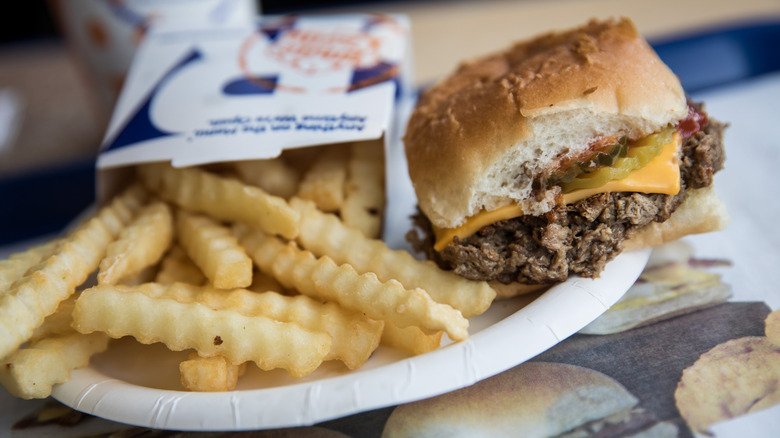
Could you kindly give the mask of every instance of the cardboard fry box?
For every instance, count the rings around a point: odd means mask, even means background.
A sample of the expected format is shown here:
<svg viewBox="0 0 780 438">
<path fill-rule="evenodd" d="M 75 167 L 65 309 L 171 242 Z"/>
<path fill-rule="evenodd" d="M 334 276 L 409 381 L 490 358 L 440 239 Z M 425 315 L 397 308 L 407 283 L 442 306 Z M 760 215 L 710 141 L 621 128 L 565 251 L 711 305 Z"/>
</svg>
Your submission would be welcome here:
<svg viewBox="0 0 780 438">
<path fill-rule="evenodd" d="M 394 130 L 397 98 L 409 81 L 409 27 L 407 17 L 396 15 L 355 14 L 331 16 L 287 16 L 254 18 L 246 23 L 200 29 L 150 32 L 139 47 L 116 105 L 98 157 L 98 200 L 105 200 L 127 183 L 127 170 L 137 163 L 167 161 L 178 167 L 277 157 L 284 151 L 338 143 L 383 141 L 387 144 L 398 137 Z"/>
</svg>

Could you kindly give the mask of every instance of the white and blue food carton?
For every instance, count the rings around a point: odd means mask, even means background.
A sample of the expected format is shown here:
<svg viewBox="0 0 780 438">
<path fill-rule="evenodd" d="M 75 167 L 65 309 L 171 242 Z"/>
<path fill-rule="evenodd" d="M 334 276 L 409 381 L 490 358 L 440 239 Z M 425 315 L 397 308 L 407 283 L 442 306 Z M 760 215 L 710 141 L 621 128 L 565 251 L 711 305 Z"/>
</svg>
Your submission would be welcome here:
<svg viewBox="0 0 780 438">
<path fill-rule="evenodd" d="M 336 143 L 382 141 L 387 145 L 398 139 L 395 117 L 398 98 L 409 85 L 409 25 L 406 17 L 369 14 L 345 15 L 252 17 L 243 23 L 233 21 L 223 26 L 165 29 L 149 32 L 137 50 L 104 138 L 98 160 L 98 198 L 105 199 L 122 185 L 121 170 L 135 164 L 157 161 L 169 161 L 176 167 L 277 157 L 286 150 Z"/>
</svg>

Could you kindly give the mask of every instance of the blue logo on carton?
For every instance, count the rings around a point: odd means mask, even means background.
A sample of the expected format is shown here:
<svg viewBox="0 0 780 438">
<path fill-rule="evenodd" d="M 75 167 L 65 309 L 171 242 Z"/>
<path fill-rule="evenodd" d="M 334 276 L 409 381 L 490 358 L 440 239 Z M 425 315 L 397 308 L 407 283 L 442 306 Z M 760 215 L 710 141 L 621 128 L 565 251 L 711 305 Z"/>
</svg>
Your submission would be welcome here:
<svg viewBox="0 0 780 438">
<path fill-rule="evenodd" d="M 182 61 L 169 70 L 151 91 L 147 97 L 142 101 L 142 105 L 119 132 L 106 149 L 107 150 L 115 149 L 141 142 L 150 140 L 179 134 L 164 131 L 155 126 L 150 114 L 152 100 L 162 86 L 179 71 L 188 65 L 198 60 L 202 59 L 202 54 L 198 51 L 194 49 Z"/>
<path fill-rule="evenodd" d="M 279 77 L 278 75 L 270 75 L 266 76 L 258 76 L 251 78 L 236 79 L 229 82 L 223 87 L 223 93 L 227 95 L 255 95 L 272 94 L 276 89 L 278 83 Z"/>
<path fill-rule="evenodd" d="M 233 40 L 218 39 L 201 41 L 195 49 L 184 41 L 167 40 L 143 61 L 158 62 L 174 50 L 185 54 L 168 69 L 160 65 L 164 74 L 138 102 L 104 146 L 104 152 L 144 143 L 151 147 L 165 147 L 157 157 L 167 156 L 181 146 L 238 150 L 244 137 L 264 133 L 281 143 L 281 132 L 315 129 L 330 133 L 365 128 L 366 109 L 356 110 L 362 118 L 360 123 L 324 120 L 313 122 L 306 118 L 339 113 L 355 115 L 347 102 L 360 102 L 356 108 L 365 108 L 377 91 L 380 96 L 399 91 L 399 41 L 404 41 L 405 28 L 389 18 L 363 16 L 329 26 L 290 17 L 238 33 Z M 364 94 L 348 97 L 352 92 L 388 82 L 397 86 L 372 88 Z M 215 127 L 221 120 L 241 116 L 226 126 Z M 293 119 L 283 123 L 277 119 L 281 112 Z M 230 143 L 219 143 L 219 136 L 232 138 Z M 320 94 L 310 101 L 306 94 Z M 161 69 L 152 68 L 156 76 Z M 306 102 L 318 102 L 314 106 Z"/>
</svg>

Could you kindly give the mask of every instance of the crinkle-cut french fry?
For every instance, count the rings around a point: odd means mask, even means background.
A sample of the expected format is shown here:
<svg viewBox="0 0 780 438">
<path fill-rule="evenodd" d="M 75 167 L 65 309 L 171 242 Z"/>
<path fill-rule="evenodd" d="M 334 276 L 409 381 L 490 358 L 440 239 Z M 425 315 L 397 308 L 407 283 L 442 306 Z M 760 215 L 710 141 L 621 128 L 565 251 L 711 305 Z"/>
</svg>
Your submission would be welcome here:
<svg viewBox="0 0 780 438">
<path fill-rule="evenodd" d="M 244 288 L 252 284 L 253 262 L 232 234 L 230 229 L 220 224 L 207 216 L 193 214 L 180 210 L 177 214 L 176 222 L 179 242 L 189 256 L 202 271 L 214 287 L 221 289 Z"/>
<path fill-rule="evenodd" d="M 392 324 L 386 323 L 381 338 L 381 344 L 396 348 L 417 355 L 429 352 L 440 348 L 443 332 L 439 331 L 429 334 L 422 331 L 419 327 L 411 326 L 401 328 Z"/>
<path fill-rule="evenodd" d="M 95 215 L 110 232 L 113 236 L 118 236 L 121 231 L 131 222 L 139 210 L 149 202 L 149 193 L 139 184 L 133 184 L 111 199 L 108 205 L 103 207 Z M 87 222 L 91 219 L 87 219 Z"/>
<path fill-rule="evenodd" d="M 459 310 L 466 318 L 483 313 L 488 309 L 497 294 L 486 282 L 474 281 L 463 278 L 449 271 L 442 270 L 431 261 L 419 261 L 406 251 L 389 249 L 383 241 L 366 237 L 359 231 L 345 226 L 336 216 L 318 211 L 313 204 L 304 200 L 293 198 L 289 204 L 301 213 L 301 231 L 297 238 L 302 247 L 319 256 L 327 255 L 338 264 L 351 264 L 359 273 L 374 272 L 381 281 L 398 280 L 407 288 L 421 288 L 427 291 L 435 301 L 449 305 Z"/>
<path fill-rule="evenodd" d="M 268 159 L 238 161 L 234 163 L 235 168 L 241 180 L 249 184 L 257 186 L 261 188 L 272 195 L 281 197 L 287 199 L 294 195 L 297 191 L 300 178 L 298 171 L 288 165 L 280 158 Z"/>
<path fill-rule="evenodd" d="M 348 308 L 366 312 L 367 307 L 374 306 L 380 308 L 370 313 L 376 318 L 391 321 L 402 327 L 416 324 L 428 330 L 444 330 L 453 340 L 460 341 L 468 339 L 468 322 L 459 311 L 445 304 L 436 303 L 423 289 L 405 289 L 403 285 L 395 280 L 384 282 L 379 281 L 374 273 L 359 274 L 348 264 L 338 266 L 330 258 L 322 257 L 312 273 L 312 278 L 321 296 L 328 296 Z"/>
<path fill-rule="evenodd" d="M 28 274 L 28 271 L 55 253 L 64 242 L 64 238 L 56 238 L 32 247 L 24 251 L 10 255 L 8 259 L 0 261 L 0 295 L 7 293 L 13 283 Z M 125 223 L 134 215 L 136 210 L 146 201 L 147 196 L 144 190 L 137 184 L 128 189 L 119 202 L 113 204 L 113 215 L 108 214 L 103 216 L 104 224 L 113 234 L 124 227 Z"/>
<path fill-rule="evenodd" d="M 125 228 L 121 231 L 118 238 L 108 246 L 106 256 L 100 263 L 97 279 L 99 284 L 117 284 L 141 272 L 148 267 L 157 264 L 173 241 L 173 219 L 170 207 L 162 201 L 156 201 L 144 207 L 138 212 L 138 216 Z"/>
<path fill-rule="evenodd" d="M 72 322 L 72 313 L 77 299 L 80 293 L 76 292 L 68 298 L 60 303 L 55 312 L 44 319 L 43 324 L 36 328 L 28 342 L 33 342 L 52 335 L 60 335 L 73 333 Z"/>
<path fill-rule="evenodd" d="M 385 205 L 385 185 L 384 152 L 382 139 L 368 143 L 360 142 L 351 145 L 351 154 L 348 166 L 348 174 L 345 186 L 345 199 L 340 211 L 340 216 L 345 225 L 360 230 L 365 236 L 376 239 L 381 236 L 382 223 Z"/>
<path fill-rule="evenodd" d="M 96 268 L 103 257 L 109 243 L 114 240 L 124 226 L 131 221 L 134 214 L 140 207 L 146 195 L 140 188 L 134 186 L 114 198 L 110 204 L 102 208 L 93 216 L 81 224 L 65 237 L 54 253 L 29 270 L 27 274 L 12 284 L 8 291 L 0 295 L 0 358 L 9 354 L 32 336 L 35 329 L 43 323 L 45 317 L 55 312 L 60 302 L 66 299 L 75 292 L 76 287 L 83 283 Z"/>
<path fill-rule="evenodd" d="M 332 337 L 332 344 L 325 360 L 340 360 L 350 369 L 357 369 L 367 360 L 379 344 L 384 323 L 370 318 L 362 313 L 348 310 L 333 302 L 324 303 L 304 295 L 289 297 L 271 291 L 260 293 L 239 289 L 224 291 L 206 288 L 201 289 L 178 287 L 179 293 L 188 293 L 188 298 L 178 297 L 176 299 L 197 301 L 216 309 L 233 308 L 248 316 L 265 316 L 279 321 L 296 323 L 307 329 L 326 332 Z"/>
<path fill-rule="evenodd" d="M 311 253 L 297 248 L 293 242 L 286 244 L 275 237 L 257 231 L 245 233 L 241 241 L 260 269 L 272 273 L 284 286 L 294 288 L 303 294 L 326 300 L 334 301 L 351 310 L 365 313 L 369 318 L 382 320 L 402 327 L 413 325 L 432 331 L 443 330 L 454 340 L 459 341 L 468 338 L 468 322 L 459 311 L 445 304 L 436 303 L 423 289 L 406 289 L 396 280 L 381 282 L 373 272 L 359 274 L 348 264 L 338 265 L 326 255 L 318 259 Z"/>
<path fill-rule="evenodd" d="M 167 200 L 189 210 L 207 214 L 216 219 L 241 222 L 262 229 L 271 234 L 279 234 L 287 238 L 293 238 L 298 234 L 299 213 L 292 209 L 283 198 L 270 195 L 260 188 L 242 183 L 238 180 L 219 176 L 198 168 L 174 168 L 166 163 L 141 164 L 136 170 L 145 186 Z"/>
<path fill-rule="evenodd" d="M 74 328 L 83 334 L 98 331 L 104 332 L 113 338 L 131 336 L 143 344 L 161 342 L 174 352 L 194 348 L 203 357 L 222 356 L 235 364 L 252 361 L 264 370 L 279 368 L 285 369 L 292 377 L 302 377 L 314 371 L 322 362 L 330 349 L 331 337 L 327 333 L 308 330 L 297 324 L 281 322 L 262 316 L 247 316 L 235 309 L 216 310 L 199 302 L 180 302 L 174 297 L 175 287 L 153 283 L 138 286 L 100 285 L 83 291 L 73 312 Z"/>
<path fill-rule="evenodd" d="M 313 201 L 321 211 L 333 212 L 338 211 L 344 200 L 344 188 L 347 171 L 347 150 L 341 145 L 325 148 L 318 156 L 318 158 L 303 176 L 296 195 L 300 198 Z"/>
<path fill-rule="evenodd" d="M 46 258 L 53 254 L 57 247 L 61 243 L 60 239 L 52 239 L 52 240 L 33 246 L 22 252 L 10 255 L 8 259 L 0 260 L 0 294 L 7 292 L 13 283 L 26 274 L 28 270 L 39 263 Z"/>
<path fill-rule="evenodd" d="M 15 396 L 27 399 L 49 397 L 54 385 L 66 382 L 69 378 L 72 370 L 86 366 L 92 355 L 104 351 L 108 345 L 109 338 L 104 333 L 96 333 L 84 335 L 71 330 L 70 334 L 53 336 L 33 342 L 22 348 L 15 351 L 0 362 L 0 382 Z"/>
<path fill-rule="evenodd" d="M 207 357 L 202 357 L 195 353 L 191 353 L 187 360 L 181 362 L 179 366 L 182 386 L 191 391 L 208 392 L 222 392 L 232 390 L 236 387 L 237 383 L 239 377 L 244 374 L 246 367 L 246 362 L 239 365 L 230 363 L 228 360 L 221 356 Z"/>
<path fill-rule="evenodd" d="M 355 312 L 344 308 L 333 302 L 324 303 L 304 295 L 290 297 L 271 291 L 259 293 L 243 289 L 219 290 L 208 286 L 200 287 L 183 284 L 174 284 L 169 287 L 166 293 L 168 297 L 182 303 L 199 303 L 215 310 L 235 310 L 246 316 L 261 316 L 284 322 L 296 323 L 306 329 L 327 332 L 332 338 L 331 348 L 324 360 L 340 360 L 351 369 L 356 369 L 366 361 L 379 344 L 384 323 L 370 318 L 360 312 Z"/>
<path fill-rule="evenodd" d="M 200 269 L 179 245 L 175 244 L 164 257 L 161 262 L 154 281 L 163 284 L 170 284 L 178 282 L 196 285 L 202 285 L 206 283 L 207 279 Z"/>
</svg>

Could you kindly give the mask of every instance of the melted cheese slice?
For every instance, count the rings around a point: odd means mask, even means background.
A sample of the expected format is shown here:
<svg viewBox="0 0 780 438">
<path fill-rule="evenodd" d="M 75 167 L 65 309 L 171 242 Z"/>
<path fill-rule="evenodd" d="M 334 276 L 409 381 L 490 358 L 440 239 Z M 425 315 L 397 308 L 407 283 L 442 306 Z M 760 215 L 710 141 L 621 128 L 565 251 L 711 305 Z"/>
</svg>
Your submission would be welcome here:
<svg viewBox="0 0 780 438">
<path fill-rule="evenodd" d="M 663 146 L 661 153 L 652 160 L 644 167 L 633 171 L 624 179 L 610 181 L 601 187 L 577 190 L 563 195 L 563 204 L 570 204 L 593 195 L 601 193 L 624 192 L 656 193 L 674 195 L 680 192 L 680 182 L 679 163 L 677 155 L 681 143 L 679 133 L 675 133 L 671 142 Z M 461 226 L 450 229 L 440 229 L 433 227 L 436 238 L 434 249 L 441 252 L 456 236 L 460 239 L 466 238 L 483 227 L 495 222 L 520 216 L 524 214 L 521 205 L 509 205 L 490 211 L 483 211 L 470 218 Z"/>
</svg>

